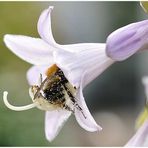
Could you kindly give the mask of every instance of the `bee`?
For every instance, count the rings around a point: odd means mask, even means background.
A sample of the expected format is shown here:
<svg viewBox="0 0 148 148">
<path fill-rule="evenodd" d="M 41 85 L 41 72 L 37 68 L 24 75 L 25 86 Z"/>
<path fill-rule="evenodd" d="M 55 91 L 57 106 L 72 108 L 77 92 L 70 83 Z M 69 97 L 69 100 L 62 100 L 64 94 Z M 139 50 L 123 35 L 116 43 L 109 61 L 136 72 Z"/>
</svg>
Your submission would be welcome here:
<svg viewBox="0 0 148 148">
<path fill-rule="evenodd" d="M 42 82 L 42 75 L 40 76 L 41 82 L 40 86 L 36 85 L 33 85 L 30 89 L 30 95 L 33 101 L 39 109 L 48 111 L 49 110 L 53 110 L 58 109 L 60 108 L 65 109 L 74 113 L 75 107 L 81 111 L 84 116 L 82 109 L 77 103 L 75 98 L 76 94 L 76 87 L 73 87 L 69 82 L 60 68 L 55 64 L 54 65 L 53 65 L 47 70 L 46 75 L 47 76 Z"/>
</svg>

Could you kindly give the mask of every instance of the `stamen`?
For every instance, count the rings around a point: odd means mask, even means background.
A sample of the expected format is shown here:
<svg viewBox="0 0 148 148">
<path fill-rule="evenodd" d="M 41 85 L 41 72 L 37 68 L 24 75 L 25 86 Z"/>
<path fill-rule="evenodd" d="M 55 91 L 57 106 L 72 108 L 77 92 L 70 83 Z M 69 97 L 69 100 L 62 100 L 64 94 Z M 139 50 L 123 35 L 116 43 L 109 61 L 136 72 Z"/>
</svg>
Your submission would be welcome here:
<svg viewBox="0 0 148 148">
<path fill-rule="evenodd" d="M 35 107 L 37 106 L 33 103 L 25 106 L 14 106 L 9 103 L 7 97 L 8 93 L 9 92 L 5 91 L 3 93 L 3 100 L 5 105 L 10 109 L 15 111 L 19 111 L 28 110 Z"/>
<path fill-rule="evenodd" d="M 38 81 L 39 85 L 41 85 L 43 80 L 42 74 L 40 72 L 40 76 Z"/>
</svg>

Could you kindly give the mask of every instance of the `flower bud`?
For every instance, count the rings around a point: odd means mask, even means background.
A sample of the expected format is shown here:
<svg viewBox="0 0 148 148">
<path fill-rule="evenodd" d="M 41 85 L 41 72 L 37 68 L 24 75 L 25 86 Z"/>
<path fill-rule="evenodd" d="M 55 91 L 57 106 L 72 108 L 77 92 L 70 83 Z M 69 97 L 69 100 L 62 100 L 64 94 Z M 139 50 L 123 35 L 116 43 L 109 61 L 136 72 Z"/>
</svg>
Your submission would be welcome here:
<svg viewBox="0 0 148 148">
<path fill-rule="evenodd" d="M 119 29 L 118 29 L 109 35 L 106 42 L 106 52 L 108 56 L 114 60 L 119 61 L 120 61 L 124 60 L 128 58 L 138 51 L 148 48 L 148 20 L 146 20 L 139 22 L 130 24 Z"/>
</svg>

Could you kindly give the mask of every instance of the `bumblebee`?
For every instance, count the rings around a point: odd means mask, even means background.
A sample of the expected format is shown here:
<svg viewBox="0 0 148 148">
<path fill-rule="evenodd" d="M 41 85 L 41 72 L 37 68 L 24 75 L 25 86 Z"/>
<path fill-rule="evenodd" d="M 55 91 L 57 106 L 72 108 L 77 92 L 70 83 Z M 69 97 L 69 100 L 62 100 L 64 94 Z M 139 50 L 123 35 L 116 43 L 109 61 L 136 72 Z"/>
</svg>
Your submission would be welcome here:
<svg viewBox="0 0 148 148">
<path fill-rule="evenodd" d="M 30 96 L 31 96 L 33 101 L 39 109 L 48 111 L 49 110 L 54 110 L 59 108 L 65 109 L 74 113 L 75 107 L 81 111 L 83 113 L 81 108 L 77 103 L 75 98 L 76 94 L 76 87 L 73 87 L 69 82 L 64 75 L 64 74 L 60 68 L 58 68 L 56 64 L 54 64 L 47 70 L 46 75 L 47 77 L 42 82 L 42 74 L 40 77 L 41 81 L 40 86 L 36 85 L 33 85 L 30 89 Z"/>
</svg>

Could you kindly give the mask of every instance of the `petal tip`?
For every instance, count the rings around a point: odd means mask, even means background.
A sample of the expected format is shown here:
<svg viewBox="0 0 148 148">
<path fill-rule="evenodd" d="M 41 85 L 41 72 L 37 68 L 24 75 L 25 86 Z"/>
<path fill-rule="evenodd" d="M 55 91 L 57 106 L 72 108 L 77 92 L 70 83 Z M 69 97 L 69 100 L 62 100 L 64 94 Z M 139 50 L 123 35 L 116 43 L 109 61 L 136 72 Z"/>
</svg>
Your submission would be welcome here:
<svg viewBox="0 0 148 148">
<path fill-rule="evenodd" d="M 102 131 L 103 128 L 102 127 L 98 125 L 97 130 L 98 131 Z"/>
<path fill-rule="evenodd" d="M 89 131 L 92 132 L 98 132 L 102 131 L 103 128 L 101 126 L 97 125 L 95 125 L 97 126 L 93 128 Z"/>
<path fill-rule="evenodd" d="M 147 85 L 148 83 L 148 76 L 144 76 L 142 79 L 142 83 L 145 85 Z"/>
<path fill-rule="evenodd" d="M 3 38 L 4 43 L 7 45 L 17 36 L 20 36 L 18 35 L 6 34 L 5 34 Z"/>
<path fill-rule="evenodd" d="M 3 40 L 7 48 L 8 47 L 10 50 L 11 48 L 11 42 L 13 39 L 14 35 L 9 34 L 5 34 L 3 38 Z"/>
<path fill-rule="evenodd" d="M 8 38 L 12 35 L 6 34 L 5 34 L 3 38 L 3 40 L 6 44 Z"/>
<path fill-rule="evenodd" d="M 48 9 L 52 11 L 54 8 L 54 6 L 49 6 L 49 8 Z"/>
<path fill-rule="evenodd" d="M 52 142 L 54 139 L 54 137 L 50 135 L 45 135 L 46 139 L 50 142 Z"/>
</svg>

